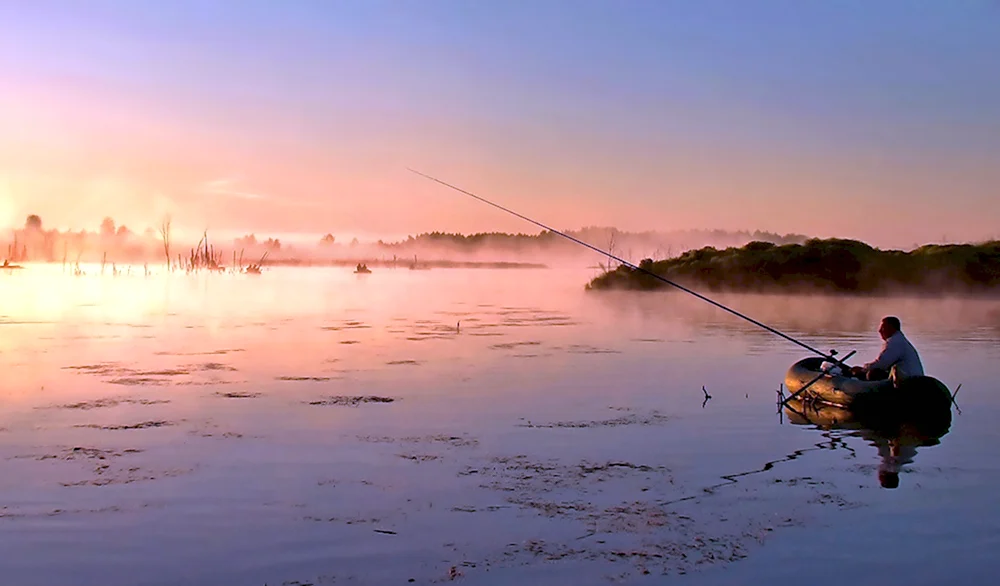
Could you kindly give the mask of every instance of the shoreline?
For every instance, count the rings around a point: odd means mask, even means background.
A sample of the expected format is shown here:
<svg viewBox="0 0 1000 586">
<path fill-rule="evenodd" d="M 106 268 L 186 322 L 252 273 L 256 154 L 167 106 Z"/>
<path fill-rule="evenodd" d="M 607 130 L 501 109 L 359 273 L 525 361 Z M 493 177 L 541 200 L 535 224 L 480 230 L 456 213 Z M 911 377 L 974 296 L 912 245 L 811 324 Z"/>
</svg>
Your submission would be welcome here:
<svg viewBox="0 0 1000 586">
<path fill-rule="evenodd" d="M 340 267 L 353 268 L 358 264 L 380 268 L 404 270 L 424 270 L 433 268 L 504 269 L 546 269 L 551 268 L 548 264 L 516 261 L 470 261 L 448 260 L 422 260 L 415 263 L 411 261 L 374 260 L 365 258 L 312 260 L 302 259 L 268 259 L 261 264 L 261 268 L 274 267 L 313 267 L 317 268 Z M 31 265 L 72 267 L 77 266 L 100 266 L 102 262 L 90 260 L 82 263 L 64 263 L 60 261 L 33 261 L 20 265 L 0 266 L 0 270 L 7 269 L 29 269 Z M 154 262 L 111 262 L 103 263 L 110 267 L 115 267 L 120 271 L 127 268 L 140 269 L 144 266 L 164 268 L 166 264 L 160 259 Z M 216 270 L 203 267 L 198 270 L 209 272 L 227 271 L 235 267 L 223 264 Z"/>
</svg>

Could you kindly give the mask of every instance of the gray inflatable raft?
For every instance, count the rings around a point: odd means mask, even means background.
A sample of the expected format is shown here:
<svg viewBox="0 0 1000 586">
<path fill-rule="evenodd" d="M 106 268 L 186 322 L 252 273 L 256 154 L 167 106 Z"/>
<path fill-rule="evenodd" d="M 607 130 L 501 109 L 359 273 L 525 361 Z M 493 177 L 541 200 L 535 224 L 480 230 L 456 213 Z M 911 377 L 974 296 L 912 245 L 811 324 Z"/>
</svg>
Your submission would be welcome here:
<svg viewBox="0 0 1000 586">
<path fill-rule="evenodd" d="M 931 408 L 939 408 L 943 405 L 951 408 L 951 393 L 945 385 L 933 377 L 921 376 L 906 378 L 897 388 L 890 380 L 870 381 L 829 373 L 822 373 L 821 366 L 824 361 L 819 357 L 809 357 L 794 363 L 786 373 L 785 384 L 789 393 L 796 393 L 813 380 L 819 377 L 800 398 L 812 398 L 853 410 L 861 405 L 870 406 L 888 407 L 901 400 L 909 404 Z"/>
</svg>

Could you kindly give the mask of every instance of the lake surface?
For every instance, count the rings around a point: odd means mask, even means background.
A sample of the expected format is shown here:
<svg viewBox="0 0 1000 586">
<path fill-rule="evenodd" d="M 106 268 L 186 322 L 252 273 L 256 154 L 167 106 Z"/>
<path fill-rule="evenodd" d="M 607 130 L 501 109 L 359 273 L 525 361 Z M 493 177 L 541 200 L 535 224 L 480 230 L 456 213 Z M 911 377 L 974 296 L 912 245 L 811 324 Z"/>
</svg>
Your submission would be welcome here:
<svg viewBox="0 0 1000 586">
<path fill-rule="evenodd" d="M 960 393 L 948 433 L 904 462 L 894 491 L 878 484 L 886 445 L 862 430 L 795 424 L 776 412 L 776 392 L 790 363 L 807 355 L 803 349 L 683 293 L 587 293 L 583 289 L 593 270 L 382 270 L 356 276 L 347 269 L 274 268 L 259 276 L 229 275 L 68 276 L 59 267 L 35 266 L 0 277 L 0 581 L 11 585 L 428 584 L 439 582 L 585 584 L 636 583 L 744 584 L 748 583 L 875 584 L 989 583 L 997 570 L 995 554 L 1000 545 L 997 379 L 1000 375 L 1000 304 L 983 301 L 722 296 L 716 299 L 822 349 L 859 350 L 857 363 L 872 359 L 881 345 L 875 330 L 882 315 L 897 314 L 929 372 Z"/>
</svg>

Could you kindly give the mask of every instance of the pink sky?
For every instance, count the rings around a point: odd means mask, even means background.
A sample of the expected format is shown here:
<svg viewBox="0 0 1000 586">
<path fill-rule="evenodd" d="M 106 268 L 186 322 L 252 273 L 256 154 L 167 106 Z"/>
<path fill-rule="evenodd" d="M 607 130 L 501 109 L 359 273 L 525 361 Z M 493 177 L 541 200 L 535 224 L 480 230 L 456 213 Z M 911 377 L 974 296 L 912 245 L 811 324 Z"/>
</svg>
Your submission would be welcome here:
<svg viewBox="0 0 1000 586">
<path fill-rule="evenodd" d="M 720 145 L 697 145 L 689 150 L 668 145 L 653 155 L 627 143 L 627 137 L 527 136 L 525 145 L 514 144 L 510 133 L 466 132 L 443 120 L 436 135 L 421 136 L 411 127 L 382 126 L 373 136 L 346 144 L 330 139 L 310 141 L 200 125 L 158 108 L 66 88 L 54 91 L 22 86 L 22 92 L 0 98 L 6 132 L 0 143 L 0 225 L 20 226 L 29 212 L 39 214 L 48 228 L 95 228 L 106 215 L 139 231 L 169 213 L 180 230 L 271 233 L 326 233 L 392 238 L 427 231 L 538 231 L 533 226 L 405 171 L 410 165 L 561 229 L 603 224 L 633 230 L 692 228 L 754 229 L 856 238 L 884 245 L 997 237 L 1000 198 L 989 198 L 979 185 L 995 178 L 972 175 L 955 163 L 931 168 L 851 161 L 848 157 L 743 152 Z M 267 125 L 277 127 L 286 122 L 277 112 Z M 965 205 L 948 205 L 949 198 L 961 196 Z M 903 203 L 893 195 L 911 194 Z"/>
<path fill-rule="evenodd" d="M 0 56 L 0 226 L 19 227 L 29 213 L 40 214 L 46 227 L 94 229 L 106 215 L 138 231 L 171 214 L 178 230 L 230 233 L 355 235 L 392 238 L 432 230 L 537 232 L 537 228 L 405 171 L 417 168 L 560 229 L 609 224 L 626 230 L 703 228 L 763 230 L 855 238 L 885 246 L 1000 238 L 1000 200 L 996 109 L 985 106 L 1000 84 L 954 68 L 954 79 L 942 78 L 933 109 L 906 91 L 927 73 L 896 62 L 896 81 L 879 81 L 881 72 L 798 36 L 799 53 L 781 53 L 781 69 L 771 52 L 735 46 L 723 58 L 680 32 L 619 48 L 622 54 L 580 63 L 568 53 L 589 47 L 570 30 L 560 42 L 525 28 L 535 53 L 513 56 L 503 31 L 457 27 L 444 36 L 417 12 L 398 7 L 392 31 L 381 13 L 340 15 L 360 20 L 336 34 L 309 28 L 314 15 L 294 13 L 296 28 L 274 32 L 266 51 L 245 41 L 243 33 L 278 15 L 219 15 L 219 22 L 176 16 L 194 32 L 180 37 L 167 16 L 114 13 L 101 17 L 68 8 L 55 19 L 43 9 L 7 13 L 21 24 Z M 802 83 L 807 56 L 854 84 L 831 92 Z M 941 61 L 978 58 L 971 45 L 936 57 Z M 859 31 L 848 28 L 838 34 L 879 38 L 893 28 Z M 627 64 L 646 62 L 656 67 L 634 72 Z M 529 27 L 514 11 L 503 17 Z M 895 26 L 931 26 L 922 22 L 896 22 Z M 326 52 L 309 43 L 336 43 Z M 778 44 L 786 29 L 771 30 Z"/>
</svg>

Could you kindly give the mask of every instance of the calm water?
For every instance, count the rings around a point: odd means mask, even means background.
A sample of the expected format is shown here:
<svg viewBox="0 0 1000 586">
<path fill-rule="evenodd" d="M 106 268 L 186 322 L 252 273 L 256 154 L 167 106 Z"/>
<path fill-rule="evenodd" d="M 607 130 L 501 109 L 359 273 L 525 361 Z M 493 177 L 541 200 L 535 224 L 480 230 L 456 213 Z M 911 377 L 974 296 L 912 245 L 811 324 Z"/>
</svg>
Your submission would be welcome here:
<svg viewBox="0 0 1000 586">
<path fill-rule="evenodd" d="M 683 294 L 587 294 L 582 289 L 592 270 L 386 270 L 359 277 L 344 269 L 275 269 L 259 277 L 222 275 L 144 277 L 63 277 L 57 267 L 33 267 L 19 274 L 0 274 L 0 583 L 18 585 L 437 583 L 505 584 L 525 580 L 558 584 L 655 583 L 728 584 L 809 582 L 813 584 L 986 583 L 995 575 L 1000 535 L 997 446 L 1000 304 L 980 302 L 719 296 L 722 301 L 821 348 L 856 349 L 865 361 L 878 351 L 877 324 L 882 314 L 898 314 L 930 373 L 960 391 L 950 430 L 934 446 L 919 447 L 894 491 L 879 487 L 880 445 L 862 430 L 795 425 L 776 414 L 775 393 L 789 364 L 806 354 L 795 346 Z M 703 405 L 703 385 L 713 398 Z"/>
</svg>

